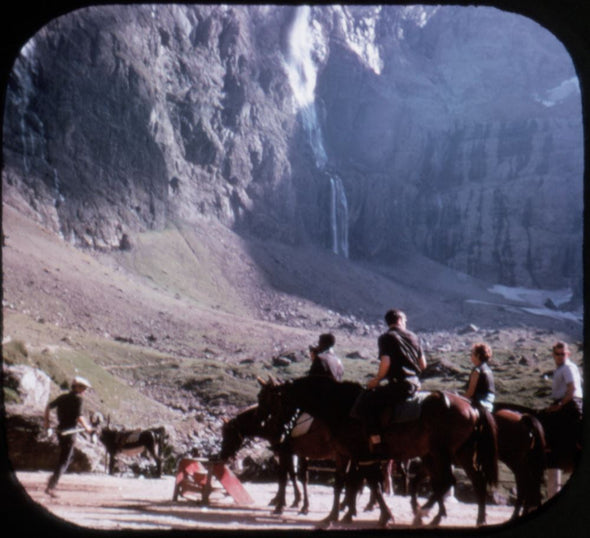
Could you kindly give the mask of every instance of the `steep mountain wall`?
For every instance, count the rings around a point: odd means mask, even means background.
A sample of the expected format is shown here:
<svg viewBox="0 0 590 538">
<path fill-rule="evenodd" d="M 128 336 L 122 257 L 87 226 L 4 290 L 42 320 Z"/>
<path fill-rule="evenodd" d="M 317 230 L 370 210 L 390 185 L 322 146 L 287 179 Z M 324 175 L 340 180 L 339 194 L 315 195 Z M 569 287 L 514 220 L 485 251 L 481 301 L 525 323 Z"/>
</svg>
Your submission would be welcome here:
<svg viewBox="0 0 590 538">
<path fill-rule="evenodd" d="M 208 216 L 240 231 L 293 243 L 311 241 L 353 258 L 385 261 L 410 248 L 463 272 L 503 284 L 548 287 L 581 286 L 583 154 L 580 94 L 571 59 L 556 38 L 531 20 L 494 9 L 449 7 L 316 7 L 307 11 L 289 6 L 139 5 L 85 8 L 52 21 L 25 46 L 15 62 L 5 105 L 3 200 L 31 213 L 75 244 L 97 248 L 129 248 L 135 231 L 161 228 L 177 218 L 187 221 Z"/>
</svg>

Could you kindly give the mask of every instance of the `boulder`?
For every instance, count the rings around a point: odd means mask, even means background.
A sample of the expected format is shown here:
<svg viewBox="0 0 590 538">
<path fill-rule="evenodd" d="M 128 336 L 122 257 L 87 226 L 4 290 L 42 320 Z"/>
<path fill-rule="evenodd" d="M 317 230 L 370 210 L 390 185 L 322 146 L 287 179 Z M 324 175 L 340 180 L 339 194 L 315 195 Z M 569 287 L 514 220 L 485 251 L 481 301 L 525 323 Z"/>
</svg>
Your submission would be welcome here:
<svg viewBox="0 0 590 538">
<path fill-rule="evenodd" d="M 43 423 L 42 415 L 18 414 L 12 414 L 6 417 L 6 432 L 9 463 L 14 470 L 40 470 L 49 471 L 54 469 L 59 453 L 59 449 L 56 435 L 47 436 Z M 92 443 L 90 438 L 83 435 L 78 435 L 72 459 L 68 470 L 72 472 L 86 472 L 104 470 L 104 449 L 100 443 Z"/>
<path fill-rule="evenodd" d="M 51 380 L 49 376 L 39 369 L 24 365 L 6 365 L 4 368 L 4 386 L 10 388 L 17 393 L 19 400 L 16 404 L 28 409 L 30 413 L 42 413 L 50 397 Z"/>
</svg>

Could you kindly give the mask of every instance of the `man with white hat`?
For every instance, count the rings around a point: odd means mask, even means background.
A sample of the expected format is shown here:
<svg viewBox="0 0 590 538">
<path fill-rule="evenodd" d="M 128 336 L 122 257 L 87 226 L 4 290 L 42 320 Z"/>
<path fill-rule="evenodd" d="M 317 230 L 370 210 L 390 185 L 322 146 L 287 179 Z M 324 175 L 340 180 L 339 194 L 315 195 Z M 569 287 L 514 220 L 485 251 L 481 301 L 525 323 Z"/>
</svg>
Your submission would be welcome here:
<svg viewBox="0 0 590 538">
<path fill-rule="evenodd" d="M 77 376 L 72 380 L 70 392 L 62 394 L 48 404 L 44 414 L 44 427 L 49 430 L 50 411 L 55 408 L 57 412 L 58 424 L 57 430 L 60 450 L 59 459 L 54 471 L 49 479 L 45 492 L 50 495 L 55 497 L 54 490 L 61 475 L 67 470 L 73 454 L 76 437 L 76 433 L 82 429 L 89 433 L 93 432 L 93 428 L 88 423 L 83 415 L 83 395 L 87 388 L 91 388 L 90 383 L 84 377 Z"/>
</svg>

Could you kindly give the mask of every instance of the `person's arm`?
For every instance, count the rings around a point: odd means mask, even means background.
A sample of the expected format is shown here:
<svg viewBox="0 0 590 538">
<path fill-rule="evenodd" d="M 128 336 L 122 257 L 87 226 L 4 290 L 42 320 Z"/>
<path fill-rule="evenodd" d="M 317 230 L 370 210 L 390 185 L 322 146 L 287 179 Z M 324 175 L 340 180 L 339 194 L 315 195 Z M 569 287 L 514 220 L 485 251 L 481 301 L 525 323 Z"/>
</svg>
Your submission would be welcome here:
<svg viewBox="0 0 590 538">
<path fill-rule="evenodd" d="M 479 376 L 479 372 L 475 370 L 471 373 L 468 386 L 466 393 L 465 391 L 465 397 L 467 398 L 471 398 L 474 396 Z"/>
<path fill-rule="evenodd" d="M 559 402 L 548 407 L 546 411 L 553 412 L 558 411 L 573 399 L 575 389 L 573 381 L 566 384 L 566 392 L 563 398 Z"/>
<path fill-rule="evenodd" d="M 44 414 L 44 428 L 47 429 L 49 428 L 50 424 L 50 408 L 49 404 L 48 404 L 45 409 Z"/>
<path fill-rule="evenodd" d="M 422 372 L 426 369 L 427 365 L 426 359 L 424 354 L 422 350 L 420 350 L 420 352 L 418 360 L 418 364 L 420 371 L 421 372 Z"/>
<path fill-rule="evenodd" d="M 382 355 L 380 358 L 380 363 L 378 371 L 375 377 L 372 378 L 367 384 L 367 388 L 370 389 L 374 388 L 379 385 L 380 381 L 385 378 L 388 372 L 390 365 L 390 357 L 387 355 Z"/>
<path fill-rule="evenodd" d="M 85 429 L 87 433 L 91 433 L 95 430 L 94 429 L 91 425 L 89 425 L 84 416 L 79 416 L 77 419 L 77 423 Z"/>
</svg>

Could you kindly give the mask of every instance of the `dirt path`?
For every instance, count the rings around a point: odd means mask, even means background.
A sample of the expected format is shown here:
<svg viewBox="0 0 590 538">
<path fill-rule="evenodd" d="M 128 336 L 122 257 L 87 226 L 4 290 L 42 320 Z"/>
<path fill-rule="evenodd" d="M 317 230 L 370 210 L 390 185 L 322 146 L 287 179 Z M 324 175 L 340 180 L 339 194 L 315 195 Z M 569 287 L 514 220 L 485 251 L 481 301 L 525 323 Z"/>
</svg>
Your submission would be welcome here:
<svg viewBox="0 0 590 538">
<path fill-rule="evenodd" d="M 308 515 L 300 515 L 297 508 L 287 508 L 283 515 L 273 515 L 268 504 L 276 491 L 276 483 L 263 484 L 247 482 L 243 485 L 256 503 L 239 508 L 216 481 L 207 507 L 198 505 L 199 497 L 182 498 L 173 503 L 174 477 L 166 476 L 160 479 L 142 479 L 110 476 L 101 474 L 65 474 L 59 483 L 56 498 L 49 497 L 44 491 L 49 472 L 18 472 L 16 476 L 32 500 L 32 506 L 41 505 L 59 518 L 86 528 L 138 530 L 152 529 L 267 530 L 308 530 L 323 528 L 322 520 L 329 512 L 332 501 L 332 487 L 314 484 L 309 487 L 311 510 Z M 443 520 L 442 527 L 473 527 L 476 519 L 476 504 L 462 504 L 451 498 L 447 503 L 448 517 Z M 352 525 L 334 524 L 329 529 L 375 529 L 379 511 L 363 512 L 370 495 L 366 487 L 358 500 L 359 514 Z M 408 497 L 397 496 L 385 498 L 396 519 L 393 528 L 406 528 L 411 525 L 412 516 Z M 487 506 L 488 525 L 502 524 L 510 517 L 512 507 Z M 292 491 L 289 486 L 287 502 L 293 501 Z"/>
</svg>

